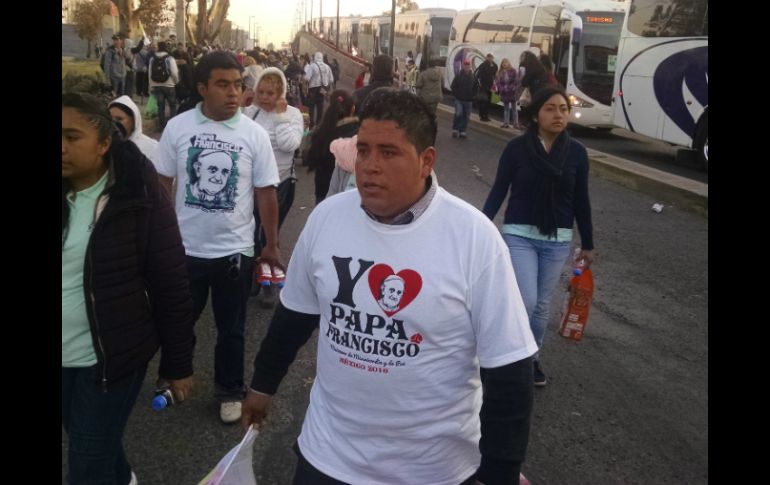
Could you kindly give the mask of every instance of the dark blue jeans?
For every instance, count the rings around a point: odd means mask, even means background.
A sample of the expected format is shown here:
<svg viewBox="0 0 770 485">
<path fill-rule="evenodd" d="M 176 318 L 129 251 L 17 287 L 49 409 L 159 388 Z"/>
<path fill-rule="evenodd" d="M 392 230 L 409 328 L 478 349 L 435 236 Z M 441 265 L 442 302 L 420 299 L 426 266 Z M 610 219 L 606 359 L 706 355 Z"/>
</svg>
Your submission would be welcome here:
<svg viewBox="0 0 770 485">
<path fill-rule="evenodd" d="M 68 479 L 70 484 L 107 485 L 117 484 L 122 485 L 129 484 L 131 477 L 131 468 L 126 459 L 123 447 L 122 440 L 128 419 L 142 385 L 147 369 L 146 365 L 107 385 L 106 390 L 101 385 L 101 367 L 97 365 L 85 368 L 61 368 L 61 405 L 63 426 L 68 435 Z"/>
<path fill-rule="evenodd" d="M 206 305 L 210 287 L 214 317 L 217 328 L 217 341 L 215 349 L 215 386 L 216 398 L 221 402 L 242 400 L 244 396 L 244 358 L 245 350 L 244 333 L 247 305 L 253 277 L 254 258 L 237 253 L 233 255 L 214 259 L 206 259 L 187 256 L 187 264 L 194 307 L 194 313 L 196 322 Z"/>
<path fill-rule="evenodd" d="M 164 86 L 154 86 L 152 89 L 152 93 L 156 99 L 158 107 L 158 113 L 159 123 L 162 129 L 169 119 L 174 117 L 177 113 L 178 103 L 176 96 L 174 87 Z M 165 113 L 165 107 L 168 100 L 169 106 L 169 113 L 168 118 Z"/>
</svg>

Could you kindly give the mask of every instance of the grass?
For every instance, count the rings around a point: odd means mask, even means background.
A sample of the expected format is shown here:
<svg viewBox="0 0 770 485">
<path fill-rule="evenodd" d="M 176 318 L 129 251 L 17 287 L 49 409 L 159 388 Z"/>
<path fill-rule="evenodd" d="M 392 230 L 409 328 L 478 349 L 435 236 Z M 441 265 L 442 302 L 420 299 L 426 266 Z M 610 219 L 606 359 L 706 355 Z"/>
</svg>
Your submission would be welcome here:
<svg viewBox="0 0 770 485">
<path fill-rule="evenodd" d="M 62 78 L 70 72 L 76 75 L 93 75 L 101 72 L 98 59 L 84 59 L 72 60 L 71 58 L 67 60 L 62 59 Z"/>
</svg>

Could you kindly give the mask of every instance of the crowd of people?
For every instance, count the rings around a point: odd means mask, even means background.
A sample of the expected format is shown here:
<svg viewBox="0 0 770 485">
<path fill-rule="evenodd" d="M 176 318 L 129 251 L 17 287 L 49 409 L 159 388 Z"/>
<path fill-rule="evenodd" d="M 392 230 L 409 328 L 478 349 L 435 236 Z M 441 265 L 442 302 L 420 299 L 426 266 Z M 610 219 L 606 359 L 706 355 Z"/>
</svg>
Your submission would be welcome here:
<svg viewBox="0 0 770 485">
<path fill-rule="evenodd" d="M 294 483 L 517 484 L 527 448 L 534 387 L 546 385 L 541 356 L 551 297 L 573 242 L 572 226 L 577 222 L 583 258 L 589 266 L 594 258 L 586 149 L 566 133 L 569 101 L 534 54 L 522 55 L 518 70 L 505 58 L 498 69 L 491 54 L 473 73 L 468 60 L 452 83 L 455 105 L 452 136 L 465 137 L 472 103 L 477 100 L 482 120 L 488 117 L 490 94 L 495 89 L 506 107 L 504 125 L 526 120 L 527 130 L 509 142 L 501 156 L 495 182 L 481 211 L 439 186 L 436 109 L 443 96 L 442 68 L 406 58 L 401 72 L 390 55 L 377 55 L 366 66 L 352 92 L 339 87 L 340 65 L 319 52 L 311 56 L 207 48 L 200 53 L 170 41 L 131 43 L 117 35 L 104 59 L 116 98 L 107 104 L 88 94 L 62 93 L 62 422 L 68 436 L 69 483 L 138 483 L 121 445 L 126 424 L 154 353 L 162 352 L 156 382 L 182 403 L 192 392 L 194 328 L 210 297 L 217 333 L 214 355 L 214 394 L 221 422 L 261 425 L 296 353 L 318 329 L 317 372 L 306 417 L 295 447 L 298 459 Z M 286 283 L 279 295 L 262 295 L 263 307 L 275 309 L 247 380 L 244 333 L 257 262 L 286 270 Z M 282 261 L 278 231 L 290 212 L 296 189 L 296 159 L 314 173 L 316 207 L 307 220 L 287 266 Z M 142 114 L 133 97 L 147 95 L 149 90 L 157 99 L 162 133 L 159 143 L 142 133 Z M 134 66 L 146 65 L 145 76 L 136 75 L 132 92 L 124 72 L 129 56 Z M 490 222 L 508 196 L 503 229 Z M 532 100 L 517 118 L 516 104 L 525 88 Z"/>
</svg>

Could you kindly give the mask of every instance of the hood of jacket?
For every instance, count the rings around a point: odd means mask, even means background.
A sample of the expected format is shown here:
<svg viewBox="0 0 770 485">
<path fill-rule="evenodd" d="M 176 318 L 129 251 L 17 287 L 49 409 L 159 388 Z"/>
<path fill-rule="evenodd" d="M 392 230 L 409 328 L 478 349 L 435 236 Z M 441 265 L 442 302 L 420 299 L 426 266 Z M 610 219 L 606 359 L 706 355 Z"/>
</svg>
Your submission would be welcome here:
<svg viewBox="0 0 770 485">
<path fill-rule="evenodd" d="M 257 78 L 256 84 L 254 86 L 254 90 L 256 91 L 263 77 L 268 74 L 274 74 L 279 76 L 282 82 L 282 90 L 281 97 L 284 98 L 286 97 L 287 87 L 287 81 L 285 76 L 283 72 L 279 68 L 273 67 L 269 67 L 262 70 L 259 74 Z"/>
<path fill-rule="evenodd" d="M 323 62 L 323 54 L 319 51 L 314 54 L 314 62 L 319 63 Z"/>
<path fill-rule="evenodd" d="M 108 108 L 109 108 L 115 105 L 121 105 L 131 110 L 134 120 L 134 131 L 129 135 L 129 139 L 134 140 L 140 135 L 142 134 L 142 119 L 140 110 L 130 97 L 126 95 L 123 95 L 110 102 Z"/>
</svg>

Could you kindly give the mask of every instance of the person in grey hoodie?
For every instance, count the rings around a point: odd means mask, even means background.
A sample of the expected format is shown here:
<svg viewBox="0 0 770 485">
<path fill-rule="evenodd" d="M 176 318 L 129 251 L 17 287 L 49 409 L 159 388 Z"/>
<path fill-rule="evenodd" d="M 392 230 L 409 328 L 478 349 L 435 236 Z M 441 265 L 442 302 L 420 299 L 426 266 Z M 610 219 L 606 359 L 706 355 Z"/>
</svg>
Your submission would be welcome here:
<svg viewBox="0 0 770 485">
<path fill-rule="evenodd" d="M 109 109 L 112 119 L 120 123 L 125 129 L 127 133 L 126 138 L 134 142 L 141 152 L 155 164 L 155 159 L 158 142 L 143 133 L 141 112 L 137 106 L 129 96 L 124 95 L 117 98 L 110 102 Z"/>
<path fill-rule="evenodd" d="M 436 115 L 437 104 L 443 99 L 442 84 L 443 86 L 442 70 L 435 65 L 435 61 L 429 61 L 429 68 L 421 72 L 418 77 L 416 83 L 416 93 L 428 106 L 433 115 Z"/>
</svg>

